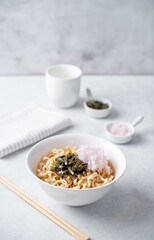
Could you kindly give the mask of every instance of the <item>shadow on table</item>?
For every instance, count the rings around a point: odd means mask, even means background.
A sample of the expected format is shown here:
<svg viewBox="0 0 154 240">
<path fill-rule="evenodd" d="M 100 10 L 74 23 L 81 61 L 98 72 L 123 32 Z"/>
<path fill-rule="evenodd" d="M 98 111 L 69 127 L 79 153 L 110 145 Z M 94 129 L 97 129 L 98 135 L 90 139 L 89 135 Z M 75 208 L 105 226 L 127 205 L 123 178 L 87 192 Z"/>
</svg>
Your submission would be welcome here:
<svg viewBox="0 0 154 240">
<path fill-rule="evenodd" d="M 84 108 L 83 104 L 86 99 L 87 98 L 82 97 L 80 98 L 79 99 L 75 105 L 71 107 L 73 108 L 71 109 L 80 109 Z"/>
<path fill-rule="evenodd" d="M 150 129 L 146 129 L 134 134 L 134 136 L 132 140 L 128 143 L 127 142 L 127 146 L 129 146 L 141 144 L 149 144 L 150 140 L 151 142 L 150 138 L 153 139 L 154 134 L 154 130 L 149 128 Z"/>
<path fill-rule="evenodd" d="M 115 118 L 120 117 L 119 114 L 119 112 L 115 109 L 113 108 L 111 111 L 110 115 L 106 117 L 110 120 L 117 121 L 117 119 Z"/>
<path fill-rule="evenodd" d="M 116 188 L 112 189 L 105 197 L 95 203 L 85 206 L 78 208 L 77 207 L 77 211 L 81 212 L 82 216 L 84 214 L 89 216 L 89 218 L 98 219 L 101 221 L 97 221 L 98 227 L 102 224 L 102 223 L 101 219 L 110 222 L 112 222 L 112 225 L 117 223 L 122 227 L 128 226 L 128 229 L 133 224 L 137 225 L 141 223 L 141 222 L 145 222 L 149 217 L 153 208 L 153 204 L 152 199 L 150 199 L 144 194 L 138 190 L 134 188 L 128 188 L 128 187 L 124 190 Z"/>
</svg>

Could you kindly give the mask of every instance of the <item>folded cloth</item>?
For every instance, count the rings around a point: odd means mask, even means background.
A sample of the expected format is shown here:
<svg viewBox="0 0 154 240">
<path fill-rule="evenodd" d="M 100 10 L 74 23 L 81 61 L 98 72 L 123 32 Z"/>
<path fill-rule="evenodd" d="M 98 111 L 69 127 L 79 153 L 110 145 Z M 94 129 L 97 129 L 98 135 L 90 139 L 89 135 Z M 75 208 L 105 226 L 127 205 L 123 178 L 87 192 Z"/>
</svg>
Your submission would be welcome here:
<svg viewBox="0 0 154 240">
<path fill-rule="evenodd" d="M 18 150 L 38 141 L 55 133 L 71 125 L 71 119 L 63 114 L 43 109 L 33 103 L 32 105 L 28 106 L 20 111 L 13 114 L 9 117 L 3 118 L 0 122 L 0 158 L 7 155 Z"/>
</svg>

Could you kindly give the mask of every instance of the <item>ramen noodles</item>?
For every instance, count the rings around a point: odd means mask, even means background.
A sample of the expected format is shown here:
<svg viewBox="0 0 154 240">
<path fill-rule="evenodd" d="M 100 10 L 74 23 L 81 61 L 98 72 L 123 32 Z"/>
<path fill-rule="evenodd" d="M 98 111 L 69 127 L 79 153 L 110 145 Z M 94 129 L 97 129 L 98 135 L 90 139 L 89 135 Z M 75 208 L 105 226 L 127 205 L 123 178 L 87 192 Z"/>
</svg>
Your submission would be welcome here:
<svg viewBox="0 0 154 240">
<path fill-rule="evenodd" d="M 114 169 L 110 160 L 107 160 L 105 156 L 104 157 L 104 152 L 102 148 L 94 148 L 86 146 L 82 146 L 78 148 L 74 147 L 75 148 L 66 147 L 63 149 L 59 149 L 53 148 L 48 155 L 43 157 L 38 164 L 36 171 L 38 177 L 45 182 L 55 186 L 72 189 L 82 189 L 93 188 L 101 186 L 109 183 L 113 180 L 115 176 Z"/>
</svg>

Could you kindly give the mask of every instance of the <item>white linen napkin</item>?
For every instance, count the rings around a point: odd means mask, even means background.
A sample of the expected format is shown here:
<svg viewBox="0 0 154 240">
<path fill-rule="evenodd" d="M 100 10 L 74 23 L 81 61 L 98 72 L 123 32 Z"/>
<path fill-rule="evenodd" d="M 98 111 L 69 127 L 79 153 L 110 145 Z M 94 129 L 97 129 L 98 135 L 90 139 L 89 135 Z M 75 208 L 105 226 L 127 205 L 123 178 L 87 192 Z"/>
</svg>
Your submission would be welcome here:
<svg viewBox="0 0 154 240">
<path fill-rule="evenodd" d="M 69 117 L 59 113 L 40 108 L 40 107 L 34 104 L 30 104 L 32 105 L 28 106 L 20 111 L 13 114 L 9 117 L 3 118 L 0 122 L 0 157 L 3 157 L 15 151 L 25 147 L 40 140 L 53 134 L 71 125 L 71 120 Z"/>
</svg>

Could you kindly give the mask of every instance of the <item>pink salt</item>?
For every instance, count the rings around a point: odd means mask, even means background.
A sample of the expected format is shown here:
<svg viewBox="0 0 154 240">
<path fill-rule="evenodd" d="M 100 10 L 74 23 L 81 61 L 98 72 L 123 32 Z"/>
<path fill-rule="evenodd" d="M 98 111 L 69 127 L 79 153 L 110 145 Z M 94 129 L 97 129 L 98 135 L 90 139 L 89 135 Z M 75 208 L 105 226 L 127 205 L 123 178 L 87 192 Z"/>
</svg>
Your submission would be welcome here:
<svg viewBox="0 0 154 240">
<path fill-rule="evenodd" d="M 125 124 L 121 122 L 117 122 L 112 124 L 111 124 L 109 128 L 108 127 L 109 132 L 116 136 L 122 137 L 125 136 L 129 135 L 131 132 L 130 128 Z"/>
<path fill-rule="evenodd" d="M 79 159 L 87 163 L 88 163 L 88 169 L 94 171 L 98 169 L 107 169 L 107 162 L 108 162 L 104 154 L 104 149 L 102 148 L 96 148 L 88 146 L 82 145 L 82 146 L 78 148 L 77 152 Z"/>
</svg>

